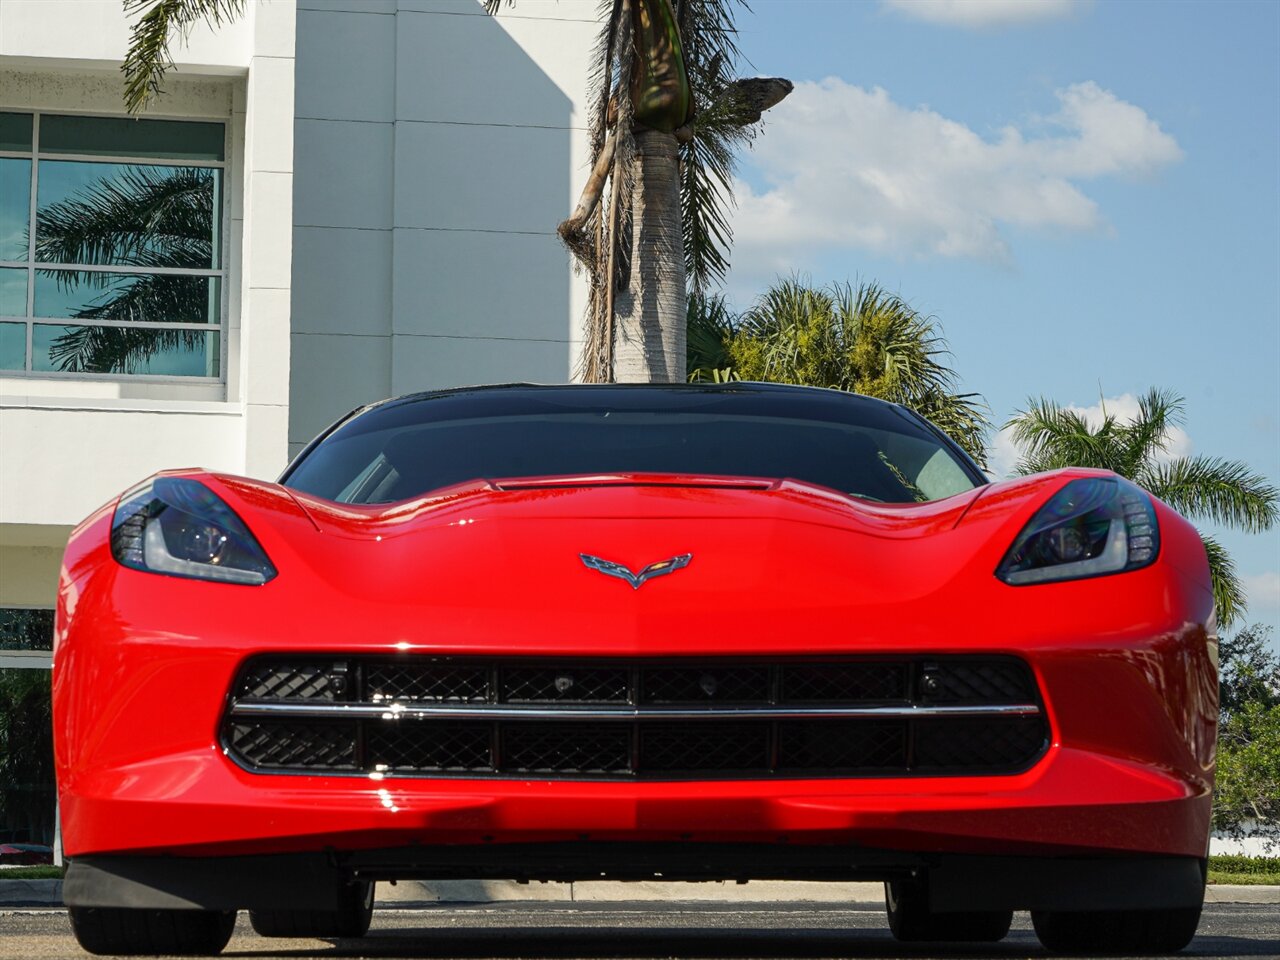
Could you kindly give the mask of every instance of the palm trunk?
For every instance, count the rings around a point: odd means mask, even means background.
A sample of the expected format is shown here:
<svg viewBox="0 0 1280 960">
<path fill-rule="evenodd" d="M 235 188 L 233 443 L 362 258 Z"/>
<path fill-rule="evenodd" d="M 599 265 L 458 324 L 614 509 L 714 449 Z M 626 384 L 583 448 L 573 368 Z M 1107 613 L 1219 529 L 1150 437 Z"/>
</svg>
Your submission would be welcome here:
<svg viewBox="0 0 1280 960">
<path fill-rule="evenodd" d="M 639 128 L 635 133 L 635 168 L 632 182 L 630 271 L 627 287 L 617 294 L 613 339 L 613 371 L 616 382 L 684 382 L 686 358 L 686 282 L 678 171 L 678 142 L 673 134 Z"/>
</svg>

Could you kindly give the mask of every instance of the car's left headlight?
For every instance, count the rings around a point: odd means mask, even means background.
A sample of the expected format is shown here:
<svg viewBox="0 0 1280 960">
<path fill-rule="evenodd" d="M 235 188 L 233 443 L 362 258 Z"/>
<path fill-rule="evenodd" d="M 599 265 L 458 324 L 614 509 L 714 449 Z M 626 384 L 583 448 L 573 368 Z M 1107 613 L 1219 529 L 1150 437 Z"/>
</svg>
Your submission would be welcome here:
<svg viewBox="0 0 1280 960">
<path fill-rule="evenodd" d="M 1154 562 L 1159 549 L 1159 529 L 1150 496 L 1135 485 L 1119 477 L 1077 479 L 1068 483 L 1043 506 L 1023 529 L 995 572 L 1006 584 L 1021 585 L 1078 579 L 1138 569 Z"/>
<path fill-rule="evenodd" d="M 194 479 L 160 476 L 123 496 L 114 514 L 110 546 L 115 559 L 129 568 L 167 575 L 250 585 L 264 584 L 276 575 L 276 570 L 242 520 L 212 490 Z"/>
</svg>

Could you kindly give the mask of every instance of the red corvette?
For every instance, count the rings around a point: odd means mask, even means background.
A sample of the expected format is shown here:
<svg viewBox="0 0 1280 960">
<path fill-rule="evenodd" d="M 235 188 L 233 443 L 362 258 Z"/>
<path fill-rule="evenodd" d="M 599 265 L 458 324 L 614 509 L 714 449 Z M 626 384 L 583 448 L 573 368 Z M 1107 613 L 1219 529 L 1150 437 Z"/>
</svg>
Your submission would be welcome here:
<svg viewBox="0 0 1280 960">
<path fill-rule="evenodd" d="M 505 386 L 412 395 L 357 410 L 310 444 L 276 484 L 188 469 L 155 475 L 90 516 L 72 535 L 62 568 L 54 660 L 56 749 L 67 872 L 64 893 L 79 942 L 93 953 L 219 952 L 241 908 L 264 935 L 360 936 L 368 927 L 375 881 L 398 878 L 884 879 L 891 930 L 901 940 L 999 941 L 1015 910 L 1031 910 L 1038 936 L 1051 950 L 1173 951 L 1193 937 L 1203 895 L 1217 716 L 1216 641 L 1206 556 L 1194 528 L 1165 505 L 1112 473 L 1072 469 L 994 484 L 941 432 L 903 407 L 833 391 L 757 384 L 709 386 Z"/>
</svg>

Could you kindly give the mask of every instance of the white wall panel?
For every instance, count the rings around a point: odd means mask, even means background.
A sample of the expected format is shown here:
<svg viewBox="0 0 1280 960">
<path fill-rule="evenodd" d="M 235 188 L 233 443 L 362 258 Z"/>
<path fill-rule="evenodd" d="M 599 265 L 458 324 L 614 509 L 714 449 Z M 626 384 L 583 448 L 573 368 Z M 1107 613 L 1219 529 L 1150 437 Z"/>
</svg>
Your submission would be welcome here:
<svg viewBox="0 0 1280 960">
<path fill-rule="evenodd" d="M 395 226 L 400 227 L 531 232 L 553 234 L 557 225 L 570 211 L 570 132 L 565 129 L 454 125 L 416 122 L 396 123 Z"/>
<path fill-rule="evenodd" d="M 273 482 L 287 465 L 287 434 L 289 418 L 288 407 L 284 405 L 250 403 L 246 408 L 245 435 L 246 456 L 243 471 L 244 475 Z"/>
<path fill-rule="evenodd" d="M 122 60 L 127 49 L 130 25 L 124 14 L 122 3 L 111 0 L 3 0 L 0 4 L 0 56 L 110 62 Z M 175 43 L 170 51 L 179 68 L 212 68 L 211 72 L 229 72 L 227 68 L 247 69 L 252 51 L 252 25 L 244 17 L 218 27 L 194 26 L 185 43 Z"/>
<path fill-rule="evenodd" d="M 390 15 L 395 15 L 397 6 L 397 0 L 298 0 L 298 10 L 329 12 L 338 11 Z"/>
<path fill-rule="evenodd" d="M 572 99 L 540 63 L 508 31 L 503 12 L 498 17 L 457 15 L 411 12 L 403 8 L 397 18 L 396 107 L 397 119 L 535 126 L 569 127 L 573 108 Z M 557 43 L 559 53 L 572 48 L 573 34 L 585 31 L 561 28 L 574 25 L 556 22 L 522 20 L 520 34 L 535 34 Z M 581 87 L 583 74 L 574 80 Z"/>
<path fill-rule="evenodd" d="M 393 131 L 391 124 L 298 119 L 295 124 L 295 192 L 294 223 L 303 226 L 325 226 L 386 228 L 391 225 L 391 184 Z"/>
<path fill-rule="evenodd" d="M 245 164 L 249 170 L 269 172 L 291 172 L 293 168 L 294 65 L 291 59 L 255 56 L 248 84 L 248 98 L 254 109 L 254 122 L 247 131 L 245 147 Z M 266 92 L 262 97 L 258 91 Z"/>
<path fill-rule="evenodd" d="M 394 52 L 397 17 L 370 15 L 364 6 L 358 6 L 360 12 L 334 11 L 312 15 L 305 11 L 298 21 L 298 45 L 305 53 L 298 61 L 296 83 L 296 117 L 391 122 L 395 116 L 395 57 L 388 52 Z M 355 52 L 361 60 L 359 69 L 345 69 Z"/>
<path fill-rule="evenodd" d="M 100 504 L 160 469 L 195 466 L 242 474 L 244 467 L 243 426 L 239 410 L 227 404 L 208 404 L 209 412 L 191 412 L 192 404 L 157 408 L 154 404 L 146 409 L 72 409 L 38 406 L 0 409 L 0 434 L 4 439 L 4 455 L 0 457 L 0 523 L 49 524 L 76 524 Z"/>
<path fill-rule="evenodd" d="M 7 525 L 0 525 L 0 606 L 54 606 L 56 600 L 57 584 L 65 542 L 70 532 L 70 528 L 38 528 L 43 532 L 56 535 L 61 542 L 58 546 L 11 545 L 8 541 L 13 528 Z"/>
<path fill-rule="evenodd" d="M 246 193 L 246 202 L 251 205 L 251 214 L 246 223 L 244 275 L 250 286 L 286 289 L 290 286 L 291 264 L 291 213 L 293 198 L 293 176 L 288 173 L 250 171 Z"/>
<path fill-rule="evenodd" d="M 392 392 L 397 395 L 417 391 L 469 385 L 523 381 L 544 382 L 565 382 L 568 378 L 565 343 L 548 341 L 480 339 L 433 336 L 398 336 L 394 336 Z"/>
<path fill-rule="evenodd" d="M 595 0 L 524 0 L 495 19 L 485 15 L 477 0 L 300 0 L 299 8 L 295 172 L 293 348 L 290 443 L 294 449 L 352 406 L 397 393 L 498 380 L 527 379 L 562 381 L 568 378 L 582 292 L 554 229 L 571 209 L 586 171 L 583 109 L 588 64 L 597 31 Z M 394 338 L 341 336 L 394 331 Z"/>
<path fill-rule="evenodd" d="M 369 335 L 390 335 L 392 307 L 392 231 L 318 227 L 296 227 L 293 236 L 294 261 L 304 267 L 295 272 L 293 284 L 293 324 L 296 331 L 312 333 L 351 333 Z"/>
<path fill-rule="evenodd" d="M 568 337 L 566 322 L 570 309 L 570 282 L 569 255 L 557 236 L 406 229 L 395 231 L 395 270 L 394 331 L 399 333 L 562 341 Z"/>
<path fill-rule="evenodd" d="M 246 315 L 251 318 L 252 337 L 245 344 L 245 380 L 250 404 L 287 405 L 289 397 L 290 293 L 289 289 L 249 288 Z M 283 440 L 276 445 L 278 455 L 284 456 Z"/>
</svg>

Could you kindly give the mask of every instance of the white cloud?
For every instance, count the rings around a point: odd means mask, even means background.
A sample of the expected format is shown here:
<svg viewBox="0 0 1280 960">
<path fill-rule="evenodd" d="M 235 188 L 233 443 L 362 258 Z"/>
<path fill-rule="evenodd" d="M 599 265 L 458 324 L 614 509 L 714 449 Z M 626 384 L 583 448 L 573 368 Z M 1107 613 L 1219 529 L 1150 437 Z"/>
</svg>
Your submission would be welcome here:
<svg viewBox="0 0 1280 960">
<path fill-rule="evenodd" d="M 1090 426 L 1096 429 L 1102 422 L 1104 414 L 1113 416 L 1122 423 L 1132 422 L 1140 413 L 1139 398 L 1132 394 L 1126 393 L 1117 397 L 1101 399 L 1098 403 L 1088 407 L 1082 407 L 1074 404 L 1066 405 L 1066 409 L 1082 415 Z M 992 439 L 989 449 L 989 462 L 993 476 L 1000 480 L 1011 476 L 1022 454 L 1009 429 L 1002 429 Z M 1193 447 L 1191 439 L 1185 430 L 1173 425 L 1165 434 L 1166 445 L 1164 450 L 1155 454 L 1154 459 L 1160 462 L 1191 455 Z"/>
<path fill-rule="evenodd" d="M 1242 579 L 1249 608 L 1250 614 L 1280 613 L 1280 571 L 1267 571 L 1260 574 L 1242 577 Z"/>
<path fill-rule="evenodd" d="M 1033 133 L 1008 125 L 992 139 L 925 107 L 902 107 L 882 88 L 866 89 L 830 77 L 819 83 L 802 81 L 785 103 L 771 113 L 752 156 L 766 186 L 757 192 L 741 181 L 736 185 L 735 264 L 756 280 L 803 267 L 807 256 L 816 250 L 861 249 L 892 255 L 962 257 L 1001 261 L 1012 256 L 1000 228 L 1007 225 L 1092 231 L 1104 223 L 1096 203 L 1081 190 L 1080 182 L 1104 176 L 1147 175 L 1181 158 L 1182 150 L 1142 109 L 1087 81 L 1057 92 L 1058 108 L 1053 115 L 1035 120 Z"/>
<path fill-rule="evenodd" d="M 1002 429 L 992 438 L 988 451 L 988 462 L 990 475 L 998 480 L 1012 476 L 1021 456 L 1020 451 L 1009 429 Z"/>
<path fill-rule="evenodd" d="M 1064 18 L 1073 14 L 1087 4 L 1082 0 L 882 0 L 883 7 L 916 20 L 937 24 L 976 28 L 1022 24 Z"/>
</svg>

